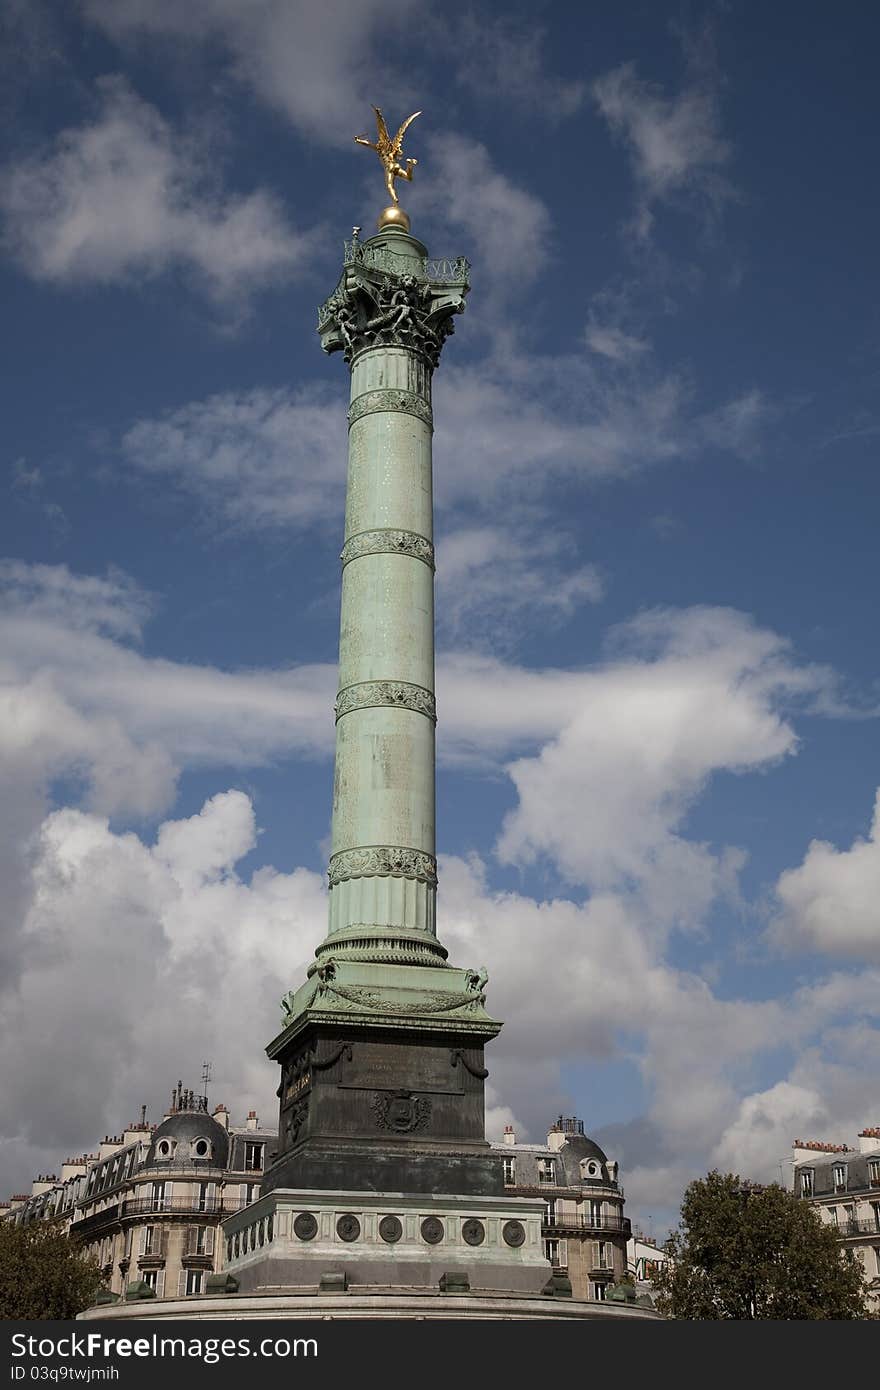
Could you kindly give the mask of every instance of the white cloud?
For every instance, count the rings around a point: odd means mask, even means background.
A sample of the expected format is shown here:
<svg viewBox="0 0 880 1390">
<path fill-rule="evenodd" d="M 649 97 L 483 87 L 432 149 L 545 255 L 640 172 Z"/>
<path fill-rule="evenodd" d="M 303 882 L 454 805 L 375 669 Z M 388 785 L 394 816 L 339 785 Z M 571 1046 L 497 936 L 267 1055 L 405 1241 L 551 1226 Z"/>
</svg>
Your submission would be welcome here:
<svg viewBox="0 0 880 1390">
<path fill-rule="evenodd" d="M 264 102 L 283 113 L 313 141 L 332 144 L 349 143 L 380 89 L 389 107 L 404 99 L 405 81 L 387 55 L 390 44 L 419 22 L 420 0 L 324 0 L 317 6 L 310 0 L 188 0 L 183 6 L 176 0 L 84 0 L 84 14 L 120 43 L 149 37 L 163 41 L 174 51 L 182 42 L 219 44 L 233 75 L 251 87 Z"/>
<path fill-rule="evenodd" d="M 652 204 L 683 196 L 698 196 L 704 205 L 715 208 L 732 190 L 719 171 L 731 156 L 730 144 L 721 137 L 717 95 L 705 72 L 695 74 L 681 92 L 670 98 L 660 88 L 639 78 L 632 63 L 625 63 L 594 81 L 593 96 L 612 133 L 628 148 L 638 191 L 636 230 L 645 237 L 652 227 Z"/>
<path fill-rule="evenodd" d="M 222 193 L 204 173 L 211 165 L 197 142 L 174 132 L 156 109 L 139 98 L 120 77 L 98 79 L 101 108 L 93 122 L 63 130 L 51 149 L 7 166 L 0 177 L 0 207 L 5 215 L 5 247 L 33 277 L 61 284 L 84 283 L 115 284 L 179 269 L 193 273 L 201 286 L 218 299 L 235 299 L 256 287 L 288 278 L 302 270 L 312 246 L 311 238 L 291 229 L 277 199 L 263 189 L 244 195 Z"/>
<path fill-rule="evenodd" d="M 246 529 L 272 529 L 304 526 L 342 514 L 347 450 L 345 405 L 341 393 L 313 386 L 295 392 L 280 388 L 221 394 L 183 406 L 155 419 L 135 422 L 122 439 L 122 453 L 127 463 L 146 473 L 167 473 L 181 490 L 194 495 L 213 519 Z"/>
<path fill-rule="evenodd" d="M 786 644 L 733 611 L 718 609 L 649 612 L 618 632 L 626 656 L 582 677 L 578 711 L 536 757 L 523 758 L 507 767 L 518 791 L 518 804 L 505 821 L 498 848 L 504 862 L 527 862 L 542 853 L 550 856 L 568 879 L 599 889 L 645 882 L 660 920 L 666 895 L 674 909 L 698 920 L 719 889 L 730 883 L 736 864 L 679 837 L 684 817 L 710 776 L 722 770 L 738 772 L 768 766 L 796 749 L 795 731 L 779 711 L 780 698 L 799 688 L 805 676 L 786 659 Z"/>
<path fill-rule="evenodd" d="M 464 15 L 446 37 L 458 57 L 456 81 L 479 99 L 497 102 L 502 96 L 509 116 L 539 113 L 542 126 L 548 127 L 572 116 L 582 106 L 587 86 L 580 80 L 565 80 L 547 70 L 544 51 L 545 31 L 536 25 L 534 13 L 530 15 L 527 26 L 522 26 L 508 17 L 485 13 Z M 439 41 L 445 24 L 437 25 Z"/>
<path fill-rule="evenodd" d="M 437 601 L 439 636 L 452 642 L 464 636 L 486 642 L 490 647 L 507 644 L 527 621 L 537 618 L 542 623 L 560 621 L 570 616 L 581 604 L 598 602 L 603 594 L 603 581 L 595 565 L 576 565 L 574 542 L 557 532 L 544 530 L 538 525 L 532 533 L 486 525 L 465 527 L 443 534 L 437 545 Z"/>
<path fill-rule="evenodd" d="M 828 1124 L 828 1110 L 823 1098 L 816 1089 L 783 1080 L 762 1092 L 751 1093 L 741 1100 L 735 1117 L 721 1136 L 713 1151 L 712 1162 L 722 1169 L 748 1175 L 772 1173 L 775 1181 L 790 1182 L 789 1161 L 793 1139 L 820 1131 Z"/>
<path fill-rule="evenodd" d="M 194 818 L 163 824 L 153 846 L 130 834 L 113 834 L 105 819 L 70 809 L 52 813 L 42 825 L 31 867 L 29 902 L 20 933 L 21 971 L 16 989 L 5 998 L 0 1025 L 0 1045 L 6 1062 L 0 1086 L 7 1163 L 13 1161 L 17 1147 L 42 1147 L 51 1172 L 60 1159 L 131 1119 L 141 1097 L 155 1108 L 183 1068 L 194 1077 L 206 1055 L 228 1103 L 254 1104 L 270 1122 L 274 1118 L 276 1078 L 261 1049 L 280 1026 L 279 995 L 296 982 L 325 926 L 325 894 L 320 876 L 301 869 L 286 875 L 264 866 L 245 881 L 236 874 L 236 864 L 257 841 L 251 802 L 239 791 L 214 796 Z M 65 1065 L 73 1038 L 76 1066 Z"/>
<path fill-rule="evenodd" d="M 814 951 L 880 961 L 880 794 L 878 790 L 868 839 L 857 838 L 848 850 L 840 850 L 826 841 L 812 840 L 800 867 L 786 871 L 779 877 L 775 890 L 781 909 L 771 928 L 771 938 L 784 948 Z"/>
<path fill-rule="evenodd" d="M 488 149 L 478 141 L 454 132 L 431 134 L 427 137 L 432 179 L 415 185 L 406 200 L 414 215 L 429 216 L 438 230 L 434 235 L 437 242 L 461 232 L 479 268 L 482 291 L 490 288 L 496 297 L 508 297 L 537 275 L 551 252 L 552 222 L 545 204 L 498 169 Z M 451 245 L 443 254 L 460 254 L 457 246 Z M 493 312 L 484 305 L 482 318 Z"/>
</svg>

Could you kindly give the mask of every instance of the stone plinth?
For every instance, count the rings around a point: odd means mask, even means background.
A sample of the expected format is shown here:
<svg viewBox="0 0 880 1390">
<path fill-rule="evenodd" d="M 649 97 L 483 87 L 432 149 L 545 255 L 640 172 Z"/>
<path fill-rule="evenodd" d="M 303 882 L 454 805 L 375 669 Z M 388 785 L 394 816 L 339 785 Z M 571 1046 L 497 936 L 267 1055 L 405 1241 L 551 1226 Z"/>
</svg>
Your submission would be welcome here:
<svg viewBox="0 0 880 1390">
<path fill-rule="evenodd" d="M 543 1250 L 541 1226 L 545 1208 L 541 1199 L 447 1195 L 427 1196 L 401 1192 L 274 1190 L 224 1222 L 225 1270 L 238 1280 L 240 1293 L 272 1293 L 285 1288 L 318 1284 L 324 1275 L 345 1274 L 350 1288 L 399 1287 L 437 1289 L 443 1275 L 466 1274 L 470 1291 L 539 1294 L 552 1274 Z"/>
</svg>

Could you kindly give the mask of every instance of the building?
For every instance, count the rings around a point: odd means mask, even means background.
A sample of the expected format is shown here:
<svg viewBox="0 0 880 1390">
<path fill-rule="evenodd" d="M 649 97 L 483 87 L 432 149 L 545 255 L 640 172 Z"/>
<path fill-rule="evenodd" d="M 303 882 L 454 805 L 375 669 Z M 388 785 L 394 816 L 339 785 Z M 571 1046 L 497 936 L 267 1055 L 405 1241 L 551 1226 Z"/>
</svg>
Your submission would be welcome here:
<svg viewBox="0 0 880 1390">
<path fill-rule="evenodd" d="M 865 1128 L 858 1136 L 856 1149 L 844 1144 L 797 1140 L 792 1145 L 793 1190 L 796 1194 L 812 1204 L 824 1222 L 833 1226 L 847 1256 L 861 1260 L 869 1283 L 869 1304 L 880 1313 L 880 1127 Z"/>
<path fill-rule="evenodd" d="M 545 1255 L 553 1268 L 567 1275 L 575 1298 L 604 1302 L 609 1288 L 622 1280 L 628 1269 L 627 1242 L 631 1234 L 630 1220 L 624 1216 L 624 1192 L 618 1181 L 618 1167 L 591 1138 L 585 1136 L 583 1121 L 560 1116 L 549 1132 L 546 1145 L 518 1143 L 511 1125 L 506 1127 L 502 1143 L 493 1144 L 493 1150 L 501 1156 L 505 1190 L 519 1196 L 539 1196 L 546 1202 L 542 1228 Z"/>
<path fill-rule="evenodd" d="M 636 1229 L 627 1243 L 627 1267 L 639 1294 L 652 1294 L 656 1278 L 662 1266 L 668 1262 L 668 1255 L 655 1241 Z"/>
<path fill-rule="evenodd" d="M 36 1178 L 30 1195 L 11 1198 L 7 1219 L 20 1223 L 50 1219 L 82 1242 L 84 1250 L 98 1261 L 110 1292 L 121 1294 L 132 1284 L 147 1284 L 159 1297 L 202 1293 L 206 1277 L 222 1267 L 221 1220 L 254 1200 L 271 1151 L 277 1146 L 277 1131 L 262 1127 L 252 1111 L 243 1127 L 230 1126 L 227 1108 L 219 1104 L 210 1115 L 206 1100 L 177 1084 L 170 1108 L 159 1125 L 148 1125 L 143 1118 L 117 1136 L 105 1136 L 95 1153 L 67 1160 L 57 1175 Z"/>
</svg>

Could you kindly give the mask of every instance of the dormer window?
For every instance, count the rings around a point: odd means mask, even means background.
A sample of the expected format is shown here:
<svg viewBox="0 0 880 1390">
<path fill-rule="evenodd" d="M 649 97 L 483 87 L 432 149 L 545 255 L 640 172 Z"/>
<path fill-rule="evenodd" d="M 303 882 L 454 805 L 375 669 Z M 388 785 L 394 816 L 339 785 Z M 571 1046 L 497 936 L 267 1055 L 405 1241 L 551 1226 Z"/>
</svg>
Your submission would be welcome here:
<svg viewBox="0 0 880 1390">
<path fill-rule="evenodd" d="M 601 1178 L 601 1171 L 599 1165 L 596 1160 L 592 1159 L 588 1160 L 585 1159 L 580 1162 L 581 1180 L 596 1180 Z"/>
<path fill-rule="evenodd" d="M 542 1158 L 538 1164 L 538 1172 L 539 1182 L 551 1184 L 555 1182 L 555 1167 L 554 1160 L 549 1158 Z"/>
<path fill-rule="evenodd" d="M 246 1171 L 262 1171 L 263 1167 L 263 1157 L 265 1145 L 263 1143 L 245 1142 L 245 1157 L 244 1166 Z"/>
<path fill-rule="evenodd" d="M 833 1184 L 835 1192 L 841 1192 L 846 1191 L 846 1165 L 842 1164 L 835 1164 L 833 1167 Z"/>
<path fill-rule="evenodd" d="M 194 1157 L 199 1158 L 207 1158 L 211 1156 L 211 1144 L 209 1140 L 205 1138 L 197 1138 L 192 1145 L 192 1152 Z"/>
<path fill-rule="evenodd" d="M 804 1169 L 800 1171 L 800 1195 L 805 1198 L 811 1198 L 813 1195 L 813 1179 L 814 1175 L 812 1169 Z"/>
<path fill-rule="evenodd" d="M 164 1138 L 156 1144 L 156 1154 L 161 1159 L 170 1159 L 173 1154 L 175 1146 L 171 1140 Z"/>
<path fill-rule="evenodd" d="M 504 1183 L 511 1186 L 515 1181 L 515 1158 L 506 1156 L 503 1160 Z"/>
</svg>

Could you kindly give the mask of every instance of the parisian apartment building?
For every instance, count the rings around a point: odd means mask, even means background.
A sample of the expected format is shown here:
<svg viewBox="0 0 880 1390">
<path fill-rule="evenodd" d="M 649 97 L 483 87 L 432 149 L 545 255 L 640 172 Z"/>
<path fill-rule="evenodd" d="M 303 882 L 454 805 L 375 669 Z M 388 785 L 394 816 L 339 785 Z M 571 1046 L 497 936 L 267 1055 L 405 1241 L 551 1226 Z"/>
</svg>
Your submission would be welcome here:
<svg viewBox="0 0 880 1390">
<path fill-rule="evenodd" d="M 862 1263 L 868 1280 L 870 1303 L 874 1312 L 880 1312 L 880 1127 L 869 1127 L 859 1133 L 856 1146 L 812 1140 L 795 1139 L 792 1148 L 793 1186 L 796 1194 L 813 1205 L 824 1222 L 833 1226 L 848 1258 L 857 1259 Z"/>
<path fill-rule="evenodd" d="M 604 1301 L 614 1286 L 619 1284 L 628 1270 L 627 1245 L 632 1233 L 629 1219 L 624 1216 L 624 1192 L 618 1181 L 618 1167 L 584 1131 L 583 1122 L 574 1117 L 560 1117 L 549 1131 L 546 1144 L 519 1144 L 512 1126 L 507 1126 L 502 1141 L 491 1146 L 502 1157 L 505 1191 L 512 1195 L 543 1197 L 546 1206 L 543 1231 L 545 1253 L 552 1266 L 570 1279 L 573 1298 Z"/>
<path fill-rule="evenodd" d="M 30 1193 L 17 1195 L 0 1205 L 0 1217 L 19 1223 L 52 1219 L 72 1237 L 79 1237 L 86 1252 L 97 1259 L 110 1292 L 121 1294 L 133 1283 L 149 1284 L 158 1297 L 201 1294 L 207 1276 L 222 1269 L 223 1257 L 220 1226 L 223 1219 L 256 1199 L 268 1154 L 277 1144 L 277 1130 L 263 1127 L 252 1110 L 243 1126 L 232 1126 L 227 1108 L 219 1103 L 210 1114 L 206 1099 L 177 1083 L 169 1110 L 158 1125 L 148 1125 L 143 1117 L 116 1136 L 105 1136 L 94 1152 L 65 1160 L 58 1174 L 37 1176 Z"/>
</svg>

